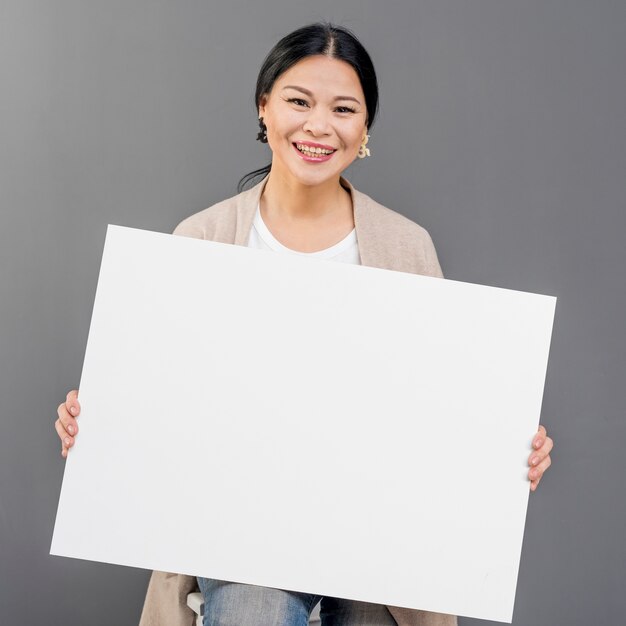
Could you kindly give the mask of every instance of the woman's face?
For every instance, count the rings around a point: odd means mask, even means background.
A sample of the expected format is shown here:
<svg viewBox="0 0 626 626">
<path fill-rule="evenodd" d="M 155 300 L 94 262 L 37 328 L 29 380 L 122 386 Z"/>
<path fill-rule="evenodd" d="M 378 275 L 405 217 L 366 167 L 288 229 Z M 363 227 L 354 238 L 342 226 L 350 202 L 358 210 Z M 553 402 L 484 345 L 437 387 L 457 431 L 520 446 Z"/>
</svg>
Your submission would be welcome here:
<svg viewBox="0 0 626 626">
<path fill-rule="evenodd" d="M 305 185 L 316 185 L 338 178 L 356 157 L 360 145 L 367 131 L 366 122 L 367 111 L 364 94 L 357 74 L 352 66 L 346 62 L 321 55 L 315 55 L 303 59 L 279 76 L 268 97 L 263 98 L 258 111 L 267 128 L 268 143 L 273 153 L 272 169 Z M 312 149 L 319 147 L 334 150 L 330 156 L 323 153 L 302 152 L 295 146 L 304 144 Z"/>
</svg>

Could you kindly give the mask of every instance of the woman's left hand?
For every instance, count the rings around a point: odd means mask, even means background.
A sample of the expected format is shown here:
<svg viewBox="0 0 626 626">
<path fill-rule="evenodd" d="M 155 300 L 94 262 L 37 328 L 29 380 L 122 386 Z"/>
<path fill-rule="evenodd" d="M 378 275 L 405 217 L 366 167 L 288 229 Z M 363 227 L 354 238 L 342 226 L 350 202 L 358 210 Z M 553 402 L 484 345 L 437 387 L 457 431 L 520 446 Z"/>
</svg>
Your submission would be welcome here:
<svg viewBox="0 0 626 626">
<path fill-rule="evenodd" d="M 545 471 L 551 464 L 551 459 L 549 454 L 553 447 L 553 440 L 547 434 L 545 427 L 540 425 L 533 441 L 533 451 L 529 457 L 529 465 L 532 469 L 529 470 L 528 476 L 531 482 L 531 491 L 535 491 Z"/>
</svg>

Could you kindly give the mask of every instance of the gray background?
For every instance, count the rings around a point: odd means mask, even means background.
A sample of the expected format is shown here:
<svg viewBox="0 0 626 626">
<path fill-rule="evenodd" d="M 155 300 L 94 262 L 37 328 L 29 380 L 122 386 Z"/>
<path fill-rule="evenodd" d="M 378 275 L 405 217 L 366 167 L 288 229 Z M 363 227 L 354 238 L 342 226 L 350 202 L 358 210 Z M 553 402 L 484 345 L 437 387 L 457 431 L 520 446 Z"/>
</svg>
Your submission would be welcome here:
<svg viewBox="0 0 626 626">
<path fill-rule="evenodd" d="M 371 157 L 355 164 L 345 173 L 357 188 L 425 226 L 433 237 L 447 278 L 555 295 L 558 303 L 541 419 L 555 439 L 554 463 L 529 505 L 514 616 L 515 625 L 624 624 L 626 567 L 625 405 L 626 189 L 626 2 L 616 1 L 406 0 L 386 3 L 358 0 L 241 2 L 16 1 L 0 3 L 0 430 L 0 621 L 4 624 L 137 624 L 149 572 L 48 555 L 64 465 L 53 426 L 57 406 L 79 381 L 107 223 L 168 232 L 184 217 L 235 194 L 238 177 L 268 162 L 268 148 L 256 142 L 257 120 L 251 97 L 261 60 L 280 36 L 310 21 L 329 18 L 354 30 L 372 55 L 380 77 L 381 117 L 371 130 Z M 490 471 L 489 450 L 476 450 L 476 489 Z"/>
</svg>

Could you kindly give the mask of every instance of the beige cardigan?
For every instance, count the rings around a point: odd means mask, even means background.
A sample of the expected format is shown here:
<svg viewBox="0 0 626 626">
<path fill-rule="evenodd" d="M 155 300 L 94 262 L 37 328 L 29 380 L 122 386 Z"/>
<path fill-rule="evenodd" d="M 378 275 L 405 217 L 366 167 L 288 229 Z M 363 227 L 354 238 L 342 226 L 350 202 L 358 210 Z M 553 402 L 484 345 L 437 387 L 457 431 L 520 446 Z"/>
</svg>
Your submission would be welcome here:
<svg viewBox="0 0 626 626">
<path fill-rule="evenodd" d="M 355 226 L 362 265 L 439 277 L 443 276 L 431 238 L 425 229 L 402 215 L 381 205 L 368 196 L 355 189 L 345 178 L 341 177 L 341 185 L 351 192 Z M 246 246 L 257 206 L 268 176 L 248 190 L 218 203 L 183 220 L 174 230 L 174 234 L 219 242 Z M 191 576 L 154 571 L 150 580 L 139 626 L 190 626 L 194 624 L 195 615 L 185 602 L 189 592 L 198 591 L 196 578 Z M 456 626 L 457 620 L 455 616 L 389 606 L 389 610 L 399 626 Z M 189 522 L 193 524 L 193 507 L 188 510 Z"/>
</svg>

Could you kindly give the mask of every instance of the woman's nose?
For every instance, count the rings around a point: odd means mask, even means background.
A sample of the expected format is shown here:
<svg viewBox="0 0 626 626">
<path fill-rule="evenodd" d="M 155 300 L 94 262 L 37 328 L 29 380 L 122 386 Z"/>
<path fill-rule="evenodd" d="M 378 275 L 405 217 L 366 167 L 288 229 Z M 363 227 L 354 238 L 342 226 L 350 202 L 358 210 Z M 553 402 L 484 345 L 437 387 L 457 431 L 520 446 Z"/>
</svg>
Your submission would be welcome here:
<svg viewBox="0 0 626 626">
<path fill-rule="evenodd" d="M 313 108 L 309 113 L 306 121 L 303 126 L 303 131 L 308 131 L 316 135 L 320 135 L 327 134 L 329 130 L 329 121 L 327 112 L 325 112 L 318 108 Z"/>
</svg>

